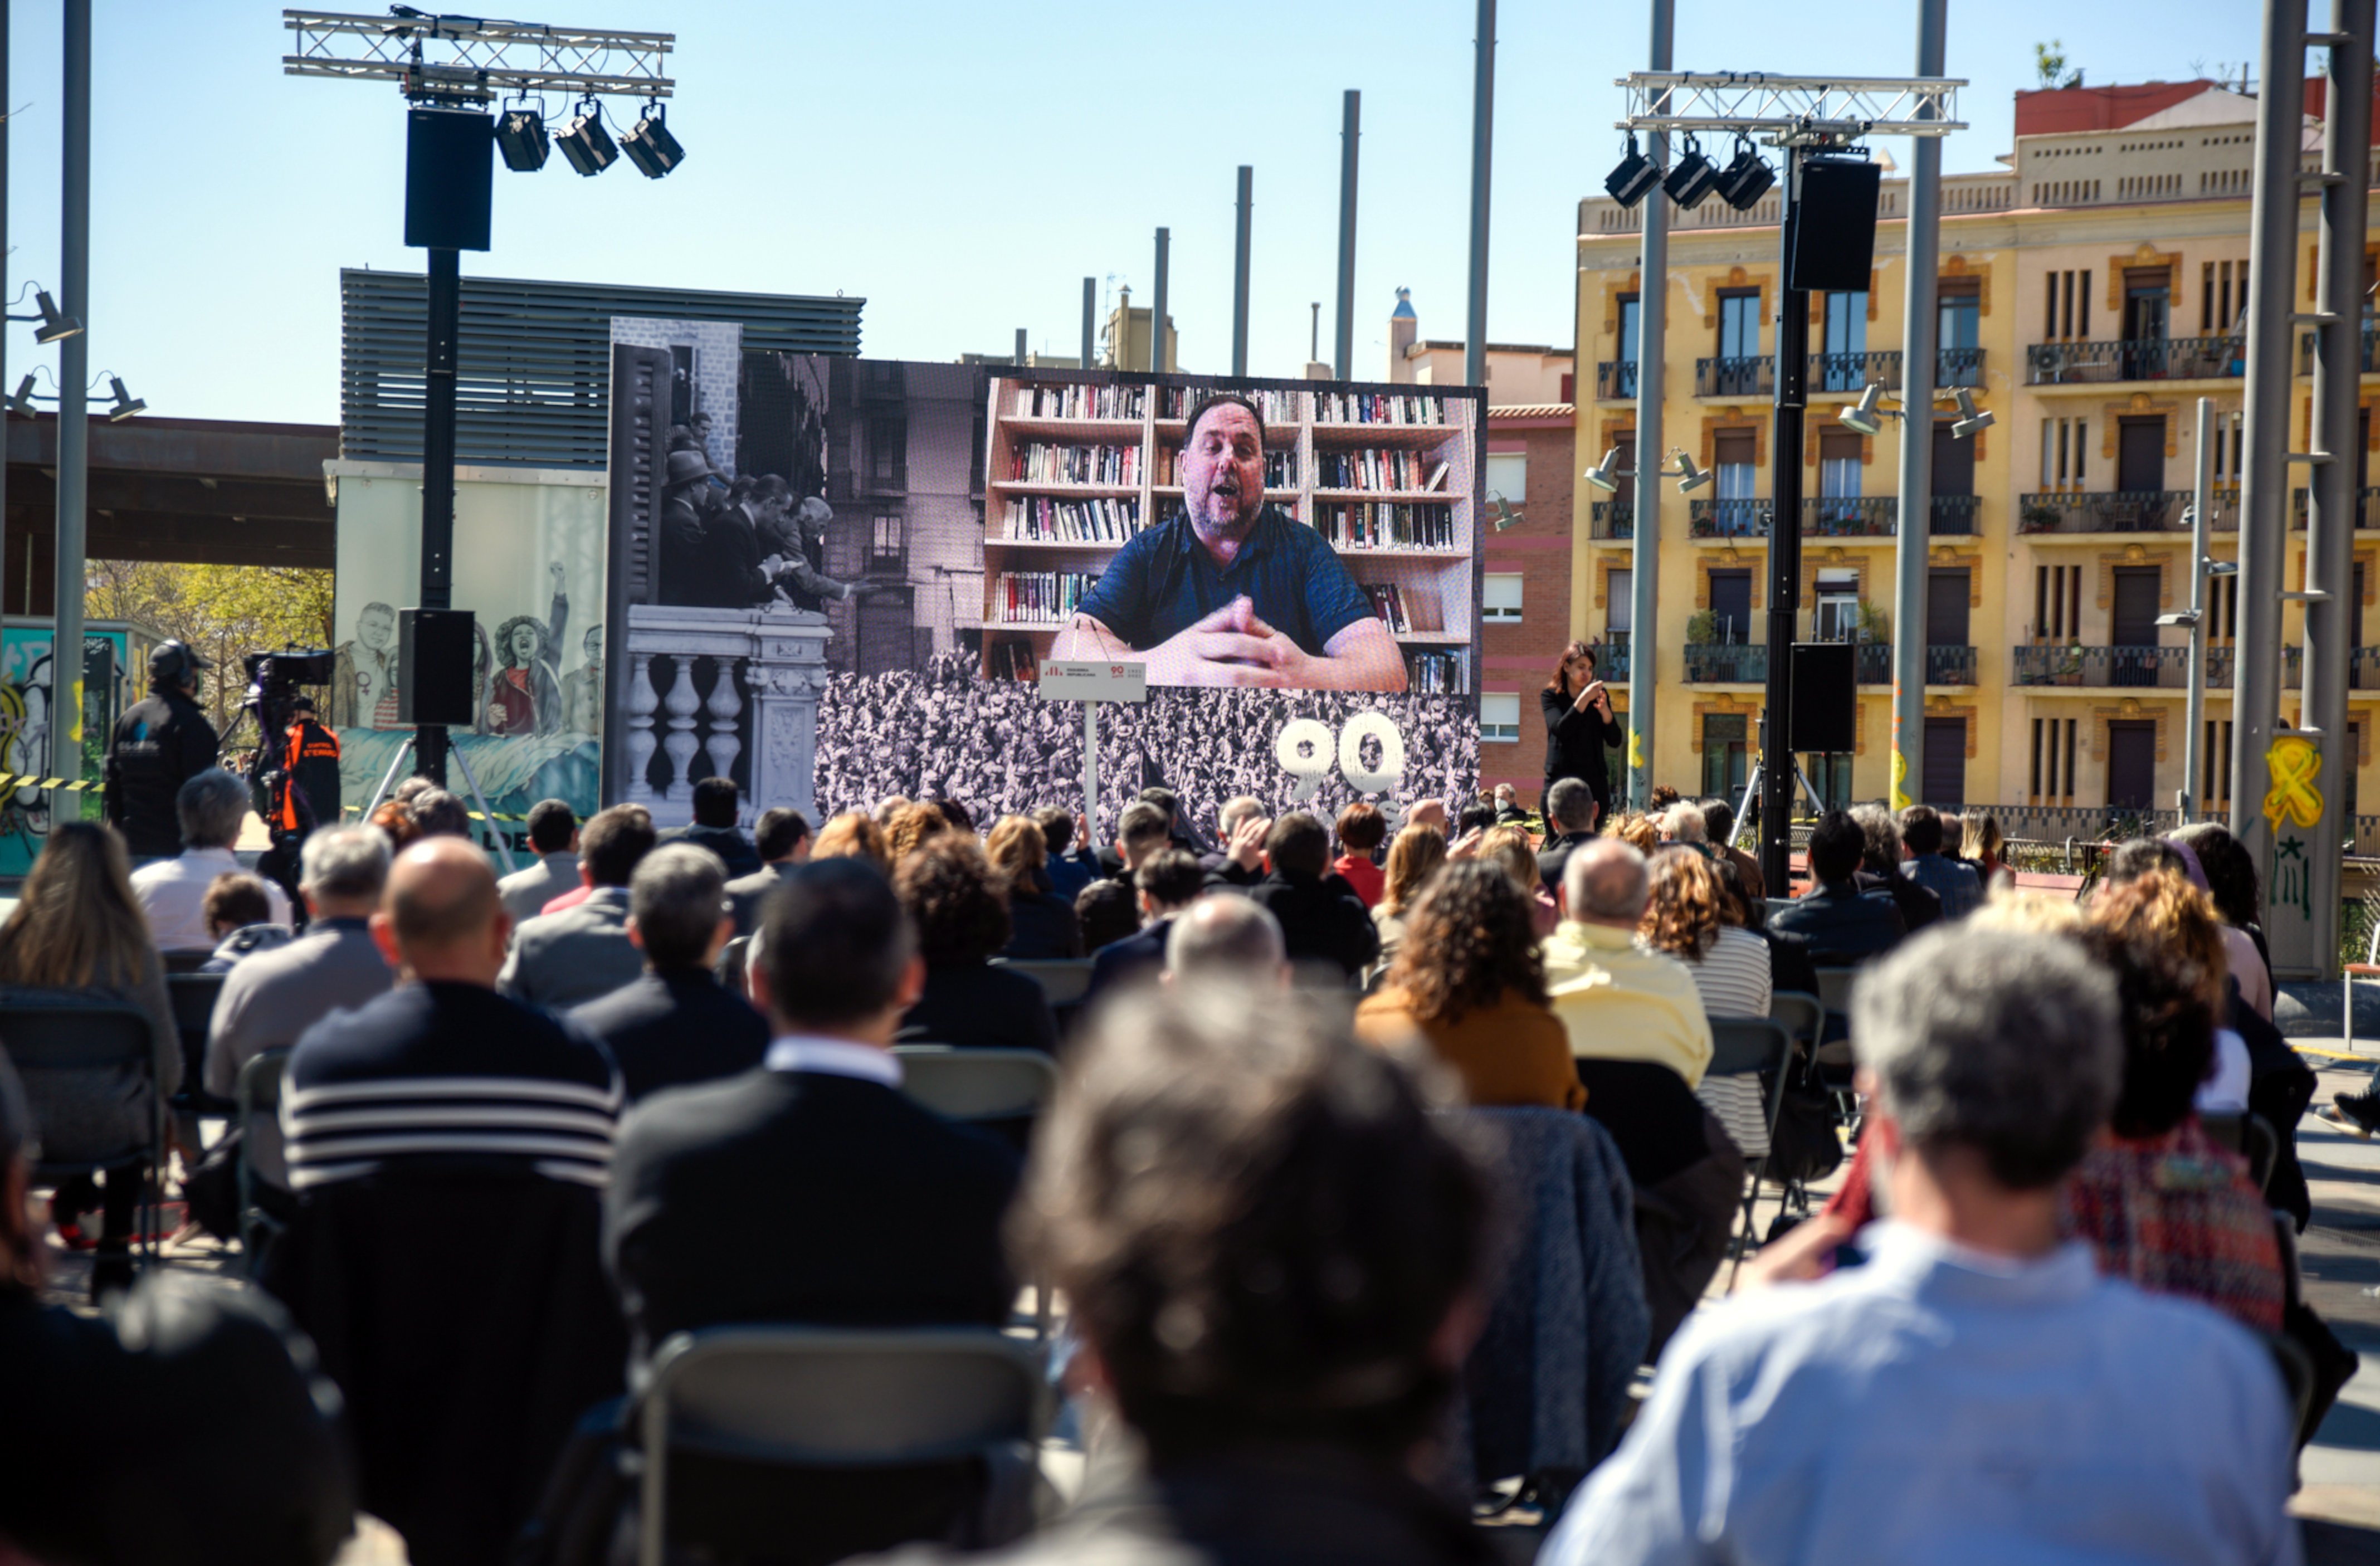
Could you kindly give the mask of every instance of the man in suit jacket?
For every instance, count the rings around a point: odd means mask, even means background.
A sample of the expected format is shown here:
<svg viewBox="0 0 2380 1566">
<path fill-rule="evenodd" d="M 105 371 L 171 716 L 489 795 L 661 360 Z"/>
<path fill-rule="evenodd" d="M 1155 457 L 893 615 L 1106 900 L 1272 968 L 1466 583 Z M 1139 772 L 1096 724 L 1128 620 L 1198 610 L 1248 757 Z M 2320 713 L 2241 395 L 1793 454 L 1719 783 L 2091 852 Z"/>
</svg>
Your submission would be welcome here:
<svg viewBox="0 0 2380 1566">
<path fill-rule="evenodd" d="M 1265 841 L 1269 871 L 1247 894 L 1271 913 L 1280 925 L 1291 962 L 1329 962 L 1350 978 L 1378 954 L 1378 934 L 1368 912 L 1345 879 L 1328 873 L 1330 833 L 1318 818 L 1298 810 L 1276 820 Z"/>
<path fill-rule="evenodd" d="M 637 867 L 656 844 L 650 815 L 640 806 L 624 805 L 607 808 L 590 819 L 581 834 L 580 876 L 589 893 L 577 905 L 526 921 L 517 930 L 498 982 L 503 993 L 525 1003 L 561 1011 L 597 998 L 635 981 L 644 972 L 644 954 L 627 936 L 628 884 Z"/>
<path fill-rule="evenodd" d="M 738 829 L 741 798 L 735 784 L 727 778 L 713 776 L 695 783 L 692 793 L 693 823 L 661 833 L 659 842 L 686 843 L 708 849 L 719 856 L 731 877 L 741 877 L 760 871 L 765 858 Z"/>
<path fill-rule="evenodd" d="M 756 844 L 762 865 L 759 869 L 729 880 L 724 889 L 730 906 L 735 936 L 748 936 L 756 930 L 764 899 L 787 879 L 794 868 L 808 860 L 813 840 L 810 824 L 799 810 L 779 807 L 764 811 L 756 825 Z"/>
<path fill-rule="evenodd" d="M 664 1088 L 734 1075 L 759 1066 L 770 1038 L 766 1022 L 743 996 L 722 987 L 713 971 L 734 928 L 724 894 L 724 875 L 715 856 L 690 844 L 662 844 L 639 864 L 631 881 L 627 937 L 645 953 L 647 971 L 634 982 L 573 1010 L 572 1019 L 610 1048 L 630 1103 Z"/>
<path fill-rule="evenodd" d="M 901 1093 L 901 1062 L 890 1050 L 903 1014 L 922 991 L 926 973 L 911 924 L 883 877 L 863 861 L 838 857 L 798 867 L 766 908 L 751 983 L 776 1036 L 760 1070 L 656 1097 L 635 1109 L 625 1126 L 605 1201 L 605 1253 L 641 1354 L 674 1332 L 721 1323 L 786 1322 L 875 1327 L 1004 1322 L 1014 1299 L 1000 1229 L 1019 1175 L 1016 1155 L 991 1135 L 945 1121 Z"/>
<path fill-rule="evenodd" d="M 1571 853 L 1580 844 L 1593 840 L 1598 806 L 1590 785 L 1576 778 L 1557 779 L 1545 792 L 1545 814 L 1549 834 L 1537 855 L 1541 882 L 1549 893 L 1559 894 L 1562 884 L 1563 868 Z"/>
<path fill-rule="evenodd" d="M 1166 848 L 1148 858 L 1134 875 L 1143 928 L 1138 933 L 1103 947 L 1094 954 L 1092 969 L 1084 999 L 1086 1004 L 1115 985 L 1141 977 L 1153 977 L 1163 968 L 1172 920 L 1198 898 L 1207 886 L 1207 875 L 1198 859 L 1179 849 Z"/>
<path fill-rule="evenodd" d="M 538 863 L 500 879 L 499 892 L 504 907 L 516 927 L 539 915 L 548 901 L 580 885 L 577 851 L 579 836 L 577 818 L 566 802 L 550 797 L 532 807 L 527 819 L 529 847 L 539 856 Z"/>
</svg>

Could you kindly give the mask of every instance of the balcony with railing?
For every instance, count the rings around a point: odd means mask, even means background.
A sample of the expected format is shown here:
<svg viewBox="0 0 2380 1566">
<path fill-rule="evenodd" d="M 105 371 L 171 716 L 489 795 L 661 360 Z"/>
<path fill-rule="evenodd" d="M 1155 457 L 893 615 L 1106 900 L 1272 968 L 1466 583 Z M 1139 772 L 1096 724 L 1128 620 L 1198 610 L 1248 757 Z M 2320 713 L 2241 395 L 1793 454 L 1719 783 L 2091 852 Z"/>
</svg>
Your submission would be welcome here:
<svg viewBox="0 0 2380 1566">
<path fill-rule="evenodd" d="M 1768 651 L 1765 644 L 1737 643 L 1689 643 L 1684 648 L 1684 676 L 1687 683 L 1710 684 L 1766 684 Z"/>
<path fill-rule="evenodd" d="M 1890 538 L 1896 534 L 1898 498 L 1894 496 L 1821 496 L 1803 499 L 1802 532 L 1804 537 L 1845 537 Z"/>
<path fill-rule="evenodd" d="M 1596 660 L 1596 677 L 1609 683 L 1623 681 L 1631 677 L 1632 638 L 1628 630 L 1608 628 L 1597 640 L 1589 644 Z"/>
<path fill-rule="evenodd" d="M 1973 686 L 1976 684 L 1977 654 L 1973 646 L 1929 645 L 1926 649 L 1923 682 L 1928 686 Z M 1856 644 L 1854 664 L 1856 683 L 1862 686 L 1889 686 L 1894 679 L 1892 642 L 1862 640 Z"/>
<path fill-rule="evenodd" d="M 1634 503 L 1611 500 L 1599 500 L 1591 503 L 1590 522 L 1590 537 L 1597 540 L 1633 540 L 1634 533 Z"/>
<path fill-rule="evenodd" d="M 2027 383 L 2034 385 L 2079 384 L 2176 380 L 2237 379 L 2244 374 L 2244 347 L 2240 337 L 2149 338 L 2036 344 L 2027 347 Z"/>
<path fill-rule="evenodd" d="M 1698 397 L 1755 398 L 1773 395 L 1773 358 L 1770 355 L 1697 358 L 1694 394 Z"/>
<path fill-rule="evenodd" d="M 2360 374 L 2380 373 L 2380 334 L 2368 324 L 2360 335 Z M 2299 355 L 2296 374 L 2304 376 L 2313 374 L 2314 333 L 2307 332 L 2300 334 L 2298 347 Z"/>
<path fill-rule="evenodd" d="M 1633 400 L 1637 395 L 1639 364 L 1635 359 L 1598 361 L 1597 386 L 1597 400 Z"/>
<path fill-rule="evenodd" d="M 1889 389 L 1899 389 L 1902 383 L 1902 354 L 1899 349 L 1869 352 L 1825 352 L 1809 355 L 1807 390 L 1813 393 L 1859 394 L 1870 382 L 1880 382 Z"/>
<path fill-rule="evenodd" d="M 1929 502 L 1929 533 L 1934 536 L 1971 536 L 1979 533 L 1980 498 L 1973 494 L 1959 495 L 1934 495 Z"/>
<path fill-rule="evenodd" d="M 2182 511 L 2192 499 L 2190 491 L 2029 492 L 2019 498 L 2018 531 L 2024 534 L 2070 534 L 2156 532 L 2187 529 Z"/>
<path fill-rule="evenodd" d="M 1942 389 L 1970 388 L 1978 390 L 1985 385 L 1984 370 L 1985 349 L 1980 346 L 1937 348 L 1937 387 Z"/>
<path fill-rule="evenodd" d="M 2359 647 L 2351 649 L 2348 675 L 2348 688 L 2351 691 L 2380 691 L 2380 647 Z M 2302 687 L 2303 666 L 2303 649 L 2301 646 L 2284 647 L 2284 688 L 2298 689 Z"/>
<path fill-rule="evenodd" d="M 2178 646 L 2020 646 L 2012 649 L 2014 684 L 2021 686 L 2186 689 L 2188 649 Z"/>
<path fill-rule="evenodd" d="M 2375 504 L 2375 499 L 2380 499 L 2380 488 L 2365 487 L 2358 492 L 2355 528 L 2360 530 L 2380 528 L 2380 504 Z M 2291 528 L 2303 531 L 2309 527 L 2310 505 L 2307 489 L 2299 488 L 2292 491 Z M 2236 528 L 2239 491 L 2235 489 L 2222 492 L 2227 496 L 2232 517 L 2230 526 Z"/>
<path fill-rule="evenodd" d="M 1764 539 L 1768 536 L 1773 516 L 1773 502 L 1766 498 L 1710 499 L 1695 497 L 1689 501 L 1689 537 L 1696 539 Z"/>
</svg>

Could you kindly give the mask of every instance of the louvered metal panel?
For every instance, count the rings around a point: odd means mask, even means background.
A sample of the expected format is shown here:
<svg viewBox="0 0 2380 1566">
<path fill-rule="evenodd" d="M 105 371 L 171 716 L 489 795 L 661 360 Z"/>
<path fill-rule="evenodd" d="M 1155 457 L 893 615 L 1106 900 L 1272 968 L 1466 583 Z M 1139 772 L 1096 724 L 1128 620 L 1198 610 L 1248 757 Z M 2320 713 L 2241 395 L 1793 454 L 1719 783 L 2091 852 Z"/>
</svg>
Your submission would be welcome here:
<svg viewBox="0 0 2380 1566">
<path fill-rule="evenodd" d="M 616 315 L 739 322 L 746 349 L 857 355 L 862 300 L 468 277 L 462 279 L 456 459 L 468 463 L 601 468 L 607 458 L 611 364 L 610 319 Z M 419 461 L 421 449 L 427 288 L 423 275 L 343 269 L 342 455 L 352 459 Z"/>
</svg>

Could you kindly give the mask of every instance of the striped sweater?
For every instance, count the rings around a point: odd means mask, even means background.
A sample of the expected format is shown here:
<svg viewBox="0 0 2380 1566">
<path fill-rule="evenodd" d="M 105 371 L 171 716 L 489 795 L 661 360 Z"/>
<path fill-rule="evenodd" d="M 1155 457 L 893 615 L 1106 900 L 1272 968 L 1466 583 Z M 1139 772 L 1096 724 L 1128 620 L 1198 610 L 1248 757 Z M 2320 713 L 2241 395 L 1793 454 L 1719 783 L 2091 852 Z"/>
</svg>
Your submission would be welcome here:
<svg viewBox="0 0 2380 1566">
<path fill-rule="evenodd" d="M 563 1020 L 474 985 L 431 980 L 407 984 L 351 1012 L 334 1013 L 303 1034 L 292 1056 L 280 1108 L 292 1187 L 296 1191 L 412 1161 L 488 1159 L 524 1161 L 543 1174 L 601 1188 L 606 1184 L 623 1094 L 616 1068 L 601 1046 Z"/>
</svg>

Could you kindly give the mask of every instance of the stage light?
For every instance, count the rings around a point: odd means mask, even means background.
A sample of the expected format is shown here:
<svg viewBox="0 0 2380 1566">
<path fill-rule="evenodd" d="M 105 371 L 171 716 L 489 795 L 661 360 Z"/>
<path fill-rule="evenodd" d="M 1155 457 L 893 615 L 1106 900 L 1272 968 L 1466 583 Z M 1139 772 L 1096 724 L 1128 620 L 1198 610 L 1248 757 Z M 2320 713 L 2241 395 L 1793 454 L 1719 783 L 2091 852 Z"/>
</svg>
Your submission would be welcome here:
<svg viewBox="0 0 2380 1566">
<path fill-rule="evenodd" d="M 1776 176 L 1761 158 L 1749 140 L 1739 136 L 1736 156 L 1719 176 L 1717 184 L 1718 192 L 1730 206 L 1739 211 L 1750 209 L 1774 186 Z"/>
<path fill-rule="evenodd" d="M 1703 201 L 1717 183 L 1719 171 L 1701 152 L 1694 139 L 1690 134 L 1686 138 L 1687 150 L 1664 180 L 1664 188 L 1672 202 L 1682 209 L 1693 209 Z"/>
<path fill-rule="evenodd" d="M 1879 405 L 1887 388 L 1879 382 L 1871 382 L 1864 386 L 1857 406 L 1844 409 L 1839 416 L 1839 423 L 1864 435 L 1873 436 L 1880 432 L 1882 420 L 1886 414 Z"/>
<path fill-rule="evenodd" d="M 43 322 L 34 333 L 35 342 L 47 345 L 79 334 L 83 330 L 79 320 L 61 314 L 48 293 L 36 291 L 36 303 Z"/>
<path fill-rule="evenodd" d="M 107 377 L 115 404 L 107 410 L 107 417 L 111 422 L 122 422 L 145 410 L 147 407 L 145 401 L 131 397 L 120 377 L 111 374 Z"/>
<path fill-rule="evenodd" d="M 568 121 L 555 140 L 577 172 L 586 176 L 597 176 L 620 157 L 619 148 L 601 123 L 600 103 L 590 98 L 580 104 L 579 112 Z"/>
<path fill-rule="evenodd" d="M 33 400 L 33 394 L 36 379 L 33 373 L 28 372 L 21 380 L 15 393 L 7 401 L 6 406 L 10 410 L 28 418 L 34 417 L 37 411 Z"/>
<path fill-rule="evenodd" d="M 1583 471 L 1582 478 L 1593 487 L 1609 492 L 1616 492 L 1620 476 L 1616 470 L 1621 455 L 1621 448 L 1616 444 L 1609 447 L 1600 462 Z"/>
<path fill-rule="evenodd" d="M 1634 207 L 1659 180 L 1659 170 L 1640 150 L 1636 137 L 1632 133 L 1628 139 L 1626 154 L 1621 163 L 1607 178 L 1606 187 L 1609 195 L 1624 207 Z"/>
<path fill-rule="evenodd" d="M 507 167 L 516 172 L 535 172 L 543 166 L 551 154 L 551 140 L 541 115 L 533 109 L 520 108 L 509 110 L 498 118 L 494 140 Z"/>
<path fill-rule="evenodd" d="M 1968 438 L 1991 426 L 1995 421 L 1993 414 L 1976 407 L 1969 390 L 1961 387 L 1955 395 L 1961 417 L 1950 426 L 1954 438 Z"/>
<path fill-rule="evenodd" d="M 1690 493 L 1708 484 L 1712 476 L 1711 471 L 1699 468 L 1686 453 L 1682 450 L 1673 453 L 1679 464 L 1673 474 L 1679 479 L 1679 491 L 1682 493 Z"/>
<path fill-rule="evenodd" d="M 648 178 L 662 178 L 682 163 L 685 155 L 681 145 L 667 128 L 660 103 L 652 103 L 634 127 L 621 139 L 621 150 Z"/>
</svg>

